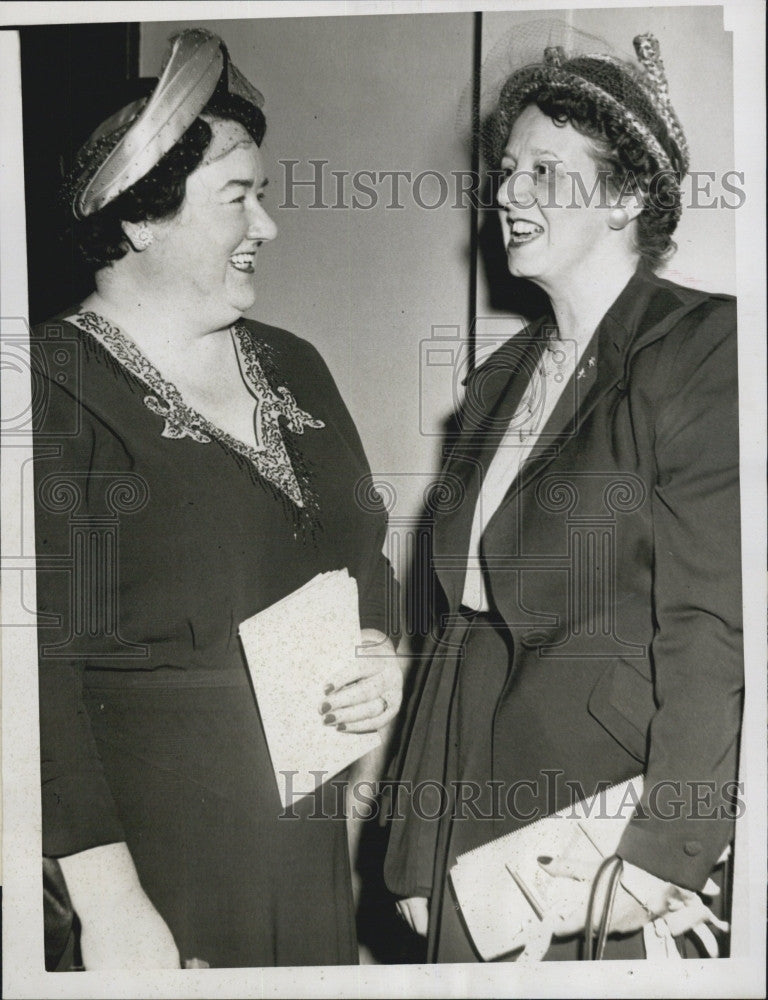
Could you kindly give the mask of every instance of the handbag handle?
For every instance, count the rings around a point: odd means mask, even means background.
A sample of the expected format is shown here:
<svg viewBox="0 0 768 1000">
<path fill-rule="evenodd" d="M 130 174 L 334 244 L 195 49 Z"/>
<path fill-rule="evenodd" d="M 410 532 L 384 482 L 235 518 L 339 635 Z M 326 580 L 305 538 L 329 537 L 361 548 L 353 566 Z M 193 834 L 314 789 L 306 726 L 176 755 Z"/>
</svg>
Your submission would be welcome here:
<svg viewBox="0 0 768 1000">
<path fill-rule="evenodd" d="M 623 861 L 615 854 L 604 859 L 597 871 L 591 888 L 585 922 L 585 961 L 603 960 L 604 951 L 617 891 L 623 868 Z M 598 889 L 607 872 L 608 884 L 595 940 L 595 911 Z"/>
</svg>

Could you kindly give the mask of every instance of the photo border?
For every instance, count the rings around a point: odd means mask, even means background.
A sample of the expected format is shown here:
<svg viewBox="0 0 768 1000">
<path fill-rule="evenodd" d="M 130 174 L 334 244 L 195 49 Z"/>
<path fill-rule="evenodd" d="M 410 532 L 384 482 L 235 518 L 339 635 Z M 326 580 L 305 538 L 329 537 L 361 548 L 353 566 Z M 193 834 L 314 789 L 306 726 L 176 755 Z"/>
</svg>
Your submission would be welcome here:
<svg viewBox="0 0 768 1000">
<path fill-rule="evenodd" d="M 366 966 L 337 969 L 277 969 L 57 974 L 34 970 L 41 960 L 39 749 L 37 722 L 36 646 L 34 628 L 2 629 L 3 777 L 3 994 L 7 997 L 202 997 L 511 996 L 762 996 L 764 991 L 766 830 L 765 825 L 765 475 L 765 173 L 764 10 L 761 1 L 706 4 L 657 3 L 652 6 L 723 6 L 726 29 L 734 32 L 735 163 L 747 178 L 748 208 L 737 217 L 742 536 L 747 694 L 745 701 L 743 769 L 748 807 L 737 828 L 734 893 L 750 901 L 734 918 L 732 958 L 721 960 L 689 961 L 670 969 L 649 968 L 647 963 L 612 962 L 598 966 L 551 963 L 517 969 L 514 964 L 464 966 Z M 68 23 L 81 20 L 118 21 L 204 20 L 214 18 L 333 16 L 542 9 L 542 4 L 521 0 L 517 3 L 358 3 L 351 15 L 348 3 L 120 3 L 2 4 L 3 23 Z M 0 31 L 0 59 L 4 76 L 0 115 L 3 149 L 0 179 L 1 342 L 20 333 L 27 313 L 23 159 L 21 144 L 21 100 L 14 66 L 19 64 L 16 35 Z M 32 512 L 20 510 L 17 485 L 31 458 L 31 438 L 5 443 L 2 453 L 2 534 L 6 554 L 3 563 L 3 609 L 19 596 L 9 591 L 17 559 L 24 562 L 25 601 L 34 607 L 34 572 L 26 561 L 35 549 Z M 3 367 L 2 426 L 31 403 L 21 380 Z M 559 9 L 620 7 L 621 0 L 576 4 L 562 1 Z"/>
</svg>

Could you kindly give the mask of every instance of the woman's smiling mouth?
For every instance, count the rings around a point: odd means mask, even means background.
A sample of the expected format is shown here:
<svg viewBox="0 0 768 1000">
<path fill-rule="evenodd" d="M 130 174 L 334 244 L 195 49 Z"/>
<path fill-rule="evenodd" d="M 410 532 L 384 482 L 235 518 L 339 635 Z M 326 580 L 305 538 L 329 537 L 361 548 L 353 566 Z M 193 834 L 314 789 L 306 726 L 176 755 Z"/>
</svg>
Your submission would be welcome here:
<svg viewBox="0 0 768 1000">
<path fill-rule="evenodd" d="M 231 265 L 237 270 L 246 273 L 255 273 L 254 261 L 255 255 L 255 250 L 248 252 L 240 252 L 232 255 L 229 260 Z"/>
<path fill-rule="evenodd" d="M 532 221 L 520 219 L 511 220 L 509 228 L 510 236 L 508 246 L 520 246 L 530 242 L 542 235 L 544 231 L 542 227 Z"/>
</svg>

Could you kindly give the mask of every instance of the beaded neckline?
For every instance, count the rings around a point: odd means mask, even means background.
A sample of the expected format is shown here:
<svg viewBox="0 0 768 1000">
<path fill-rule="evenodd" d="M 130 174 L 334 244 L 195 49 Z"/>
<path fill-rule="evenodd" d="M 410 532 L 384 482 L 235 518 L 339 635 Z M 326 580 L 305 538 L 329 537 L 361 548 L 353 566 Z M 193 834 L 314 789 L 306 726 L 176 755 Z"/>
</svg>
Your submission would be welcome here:
<svg viewBox="0 0 768 1000">
<path fill-rule="evenodd" d="M 283 437 L 279 422 L 282 416 L 288 429 L 296 434 L 303 434 L 305 427 L 321 429 L 326 425 L 300 408 L 291 392 L 284 386 L 273 388 L 262 363 L 268 353 L 268 345 L 254 337 L 241 322 L 232 327 L 233 340 L 241 362 L 241 370 L 256 401 L 254 424 L 257 443 L 255 447 L 224 431 L 186 403 L 177 387 L 163 376 L 129 336 L 94 311 L 79 311 L 67 320 L 92 337 L 148 391 L 143 400 L 145 407 L 165 420 L 161 436 L 173 439 L 189 438 L 201 444 L 217 442 L 246 460 L 261 477 L 299 508 L 313 504 L 313 496 L 304 475 L 301 484 Z"/>
</svg>

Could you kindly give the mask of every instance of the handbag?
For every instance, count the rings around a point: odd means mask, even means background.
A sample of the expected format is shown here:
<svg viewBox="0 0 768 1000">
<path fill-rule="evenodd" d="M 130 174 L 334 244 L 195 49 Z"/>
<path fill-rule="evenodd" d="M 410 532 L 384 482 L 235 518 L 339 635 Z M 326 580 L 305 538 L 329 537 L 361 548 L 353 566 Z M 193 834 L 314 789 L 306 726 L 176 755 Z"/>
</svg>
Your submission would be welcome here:
<svg viewBox="0 0 768 1000">
<path fill-rule="evenodd" d="M 702 900 L 701 895 L 715 895 L 718 891 L 709 878 L 701 894 L 675 887 L 669 912 L 655 918 L 649 912 L 649 919 L 642 929 L 647 960 L 668 959 L 679 960 L 685 958 L 683 937 L 688 933 L 696 938 L 710 959 L 720 957 L 719 945 L 710 928 L 710 924 L 726 934 L 731 930 L 729 924 L 715 916 Z M 617 889 L 622 882 L 623 860 L 614 854 L 602 862 L 596 874 L 591 888 L 584 928 L 584 960 L 603 960 Z M 599 923 L 595 928 L 596 900 L 600 885 L 605 878 L 608 882 Z M 718 862 L 727 864 L 730 857 L 729 846 Z"/>
<path fill-rule="evenodd" d="M 459 856 L 449 875 L 465 922 L 476 948 L 483 959 L 490 961 L 514 951 L 539 938 L 546 916 L 567 902 L 562 896 L 565 885 L 545 872 L 536 860 L 540 855 L 593 857 L 599 861 L 614 854 L 622 834 L 642 795 L 643 779 L 640 775 L 503 836 Z"/>
<path fill-rule="evenodd" d="M 541 854 L 599 859 L 601 863 L 593 883 L 585 924 L 586 932 L 585 951 L 592 960 L 602 958 L 613 905 L 622 876 L 622 862 L 614 855 L 623 832 L 640 801 L 643 789 L 643 776 L 639 775 L 459 856 L 449 874 L 465 925 L 480 956 L 489 962 L 534 943 L 539 958 L 547 949 L 549 938 L 543 939 L 549 917 L 567 903 L 567 881 L 553 878 L 542 869 L 537 860 Z M 647 958 L 680 957 L 674 938 L 690 928 L 696 933 L 707 953 L 716 958 L 719 947 L 707 924 L 726 932 L 729 925 L 715 917 L 698 894 L 669 885 L 679 909 L 654 919 L 651 913 L 643 930 Z M 595 912 L 596 889 L 605 878 L 608 888 L 601 914 Z M 714 884 L 709 879 L 703 893 L 715 894 Z M 530 951 L 522 953 L 526 961 L 535 960 Z M 645 904 L 629 887 L 625 887 L 641 905 Z"/>
</svg>

